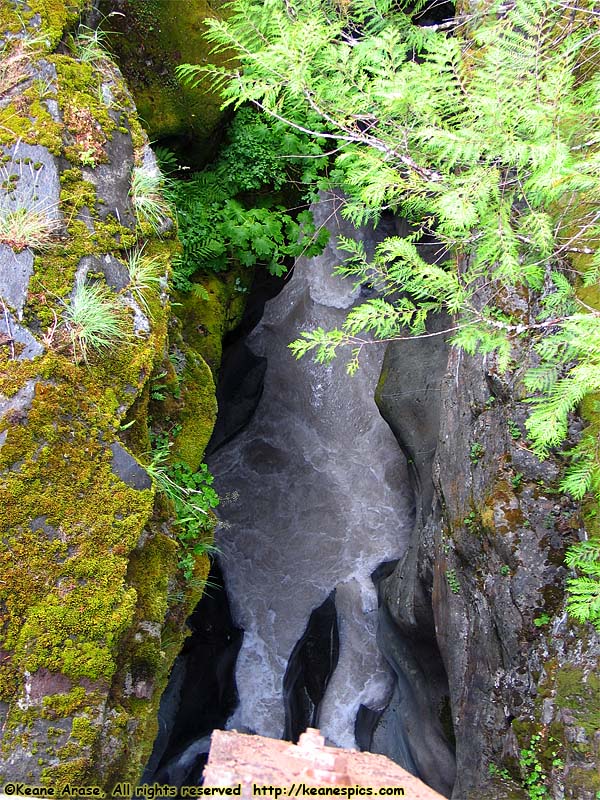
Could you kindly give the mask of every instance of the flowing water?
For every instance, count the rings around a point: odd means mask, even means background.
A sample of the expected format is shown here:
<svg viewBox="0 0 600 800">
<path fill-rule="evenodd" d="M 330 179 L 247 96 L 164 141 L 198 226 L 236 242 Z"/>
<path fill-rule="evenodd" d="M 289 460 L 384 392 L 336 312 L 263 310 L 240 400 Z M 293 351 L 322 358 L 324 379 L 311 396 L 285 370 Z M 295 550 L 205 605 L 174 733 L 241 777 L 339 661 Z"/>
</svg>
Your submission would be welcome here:
<svg viewBox="0 0 600 800">
<path fill-rule="evenodd" d="M 324 253 L 315 259 L 299 259 L 292 276 L 278 296 L 266 304 L 264 316 L 246 342 L 252 353 L 267 360 L 263 394 L 249 425 L 209 458 L 218 493 L 225 499 L 221 507 L 217 543 L 235 625 L 245 630 L 235 672 L 240 702 L 227 726 L 278 738 L 283 735 L 285 721 L 283 680 L 290 655 L 305 631 L 310 615 L 334 590 L 339 634 L 339 656 L 318 709 L 318 725 L 331 742 L 344 747 L 355 747 L 355 719 L 361 705 L 377 711 L 385 706 L 391 691 L 392 677 L 376 645 L 377 595 L 370 575 L 380 563 L 401 557 L 413 522 L 405 462 L 392 434 L 379 415 L 373 399 L 383 354 L 381 346 L 365 346 L 358 374 L 348 377 L 343 356 L 327 366 L 315 364 L 308 356 L 296 362 L 287 346 L 304 329 L 338 327 L 360 294 L 351 281 L 330 275 L 341 256 L 335 246 L 336 234 L 357 235 L 339 216 L 339 198 L 328 196 L 315 210 L 318 223 L 329 225 L 333 236 Z M 367 249 L 391 230 L 360 230 Z"/>
</svg>

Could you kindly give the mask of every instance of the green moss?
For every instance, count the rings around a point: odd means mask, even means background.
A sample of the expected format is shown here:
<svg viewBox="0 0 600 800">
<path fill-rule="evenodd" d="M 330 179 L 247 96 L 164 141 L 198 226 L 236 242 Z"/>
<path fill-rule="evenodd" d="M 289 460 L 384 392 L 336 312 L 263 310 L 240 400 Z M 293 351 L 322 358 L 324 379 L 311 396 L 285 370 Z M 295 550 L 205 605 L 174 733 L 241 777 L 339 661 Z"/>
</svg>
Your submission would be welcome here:
<svg viewBox="0 0 600 800">
<path fill-rule="evenodd" d="M 0 646 L 3 652 L 0 697 L 10 705 L 2 747 L 4 753 L 31 752 L 31 781 L 41 775 L 47 785 L 107 783 L 98 766 L 109 772 L 99 736 L 109 737 L 114 774 L 135 780 L 155 738 L 158 699 L 184 635 L 186 617 L 201 595 L 210 564 L 206 555 L 197 560 L 194 579 L 186 584 L 177 568 L 178 546 L 169 532 L 169 509 L 154 507 L 152 491 L 136 491 L 112 473 L 110 444 L 122 436 L 136 454 L 148 452 L 148 378 L 166 352 L 168 314 L 156 292 L 150 300 L 153 330 L 82 366 L 71 363 L 68 347 L 51 328 L 60 317 L 82 256 L 121 255 L 136 243 L 136 235 L 110 214 L 102 221 L 95 186 L 84 179 L 79 163 L 86 134 L 103 149 L 116 127 L 130 131 L 137 147 L 145 141 L 124 86 L 115 83 L 113 94 L 120 118 L 115 121 L 99 98 L 100 73 L 62 54 L 52 57 L 58 73 L 58 100 L 66 128 L 52 121 L 36 88 L 26 89 L 19 105 L 1 109 L 0 130 L 0 141 L 22 140 L 44 145 L 73 163 L 61 175 L 60 209 L 66 222 L 68 238 L 35 259 L 25 314 L 33 333 L 48 334 L 51 350 L 33 361 L 11 362 L 8 352 L 0 352 L 0 393 L 11 397 L 30 380 L 38 380 L 28 412 L 0 422 L 7 436 L 0 453 L 0 533 L 4 545 L 0 558 Z M 174 422 L 180 425 L 179 454 L 187 460 L 199 460 L 215 418 L 214 380 L 206 361 L 182 343 L 186 357 L 183 372 L 173 381 L 181 387 L 180 400 L 173 406 Z M 40 13 L 53 45 L 84 3 L 65 4 L 56 0 L 32 0 L 28 7 Z M 226 281 L 215 292 L 213 312 L 215 338 L 227 330 L 242 307 L 243 296 L 234 297 Z M 24 670 L 34 678 L 56 679 L 60 692 L 33 699 L 24 696 Z M 177 243 L 166 241 L 147 244 L 146 251 L 168 259 Z M 128 681 L 148 683 L 149 699 L 128 692 Z M 45 729 L 50 721 L 57 725 L 62 746 Z M 124 414 L 136 424 L 119 434 Z M 220 343 L 212 345 L 215 370 L 220 354 Z"/>
<path fill-rule="evenodd" d="M 109 787 L 117 781 L 128 781 L 136 782 L 151 752 L 158 729 L 158 707 L 162 693 L 167 683 L 172 663 L 179 652 L 186 634 L 185 621 L 200 598 L 210 565 L 206 557 L 198 558 L 198 580 L 192 583 L 183 582 L 177 569 L 178 549 L 174 541 L 157 530 L 144 545 L 132 553 L 129 565 L 128 581 L 137 588 L 138 596 L 136 620 L 132 626 L 130 635 L 123 645 L 128 654 L 127 659 L 128 682 L 135 684 L 138 680 L 153 682 L 154 690 L 151 699 L 140 699 L 130 694 L 120 697 L 120 713 L 114 713 L 105 736 L 127 744 L 120 757 L 115 754 L 111 765 L 112 771 L 103 784 Z M 163 622 L 161 638 L 149 635 L 147 622 Z M 155 530 L 160 524 L 160 512 L 155 522 Z M 123 673 L 119 678 L 119 686 L 124 684 Z M 132 727 L 131 719 L 138 723 Z"/>
<path fill-rule="evenodd" d="M 104 146 L 118 125 L 110 114 L 107 106 L 99 98 L 100 85 L 103 78 L 102 74 L 90 64 L 79 62 L 68 56 L 54 55 L 51 59 L 55 66 L 58 78 L 58 101 L 62 114 L 67 135 L 64 155 L 75 164 L 81 164 L 86 154 L 90 155 L 95 164 L 108 161 Z"/>
<path fill-rule="evenodd" d="M 43 704 L 41 713 L 44 718 L 51 719 L 70 717 L 90 704 L 89 690 L 87 690 L 81 686 L 75 686 L 69 693 L 49 695 L 43 698 Z"/>
<path fill-rule="evenodd" d="M 41 777 L 43 785 L 47 785 L 54 786 L 56 791 L 60 794 L 61 790 L 68 785 L 74 786 L 79 785 L 84 785 L 88 783 L 86 776 L 90 773 L 90 757 L 70 757 L 70 754 L 61 751 L 62 757 L 68 759 L 61 763 L 47 767 L 43 771 Z"/>
<path fill-rule="evenodd" d="M 96 190 L 94 184 L 84 179 L 80 168 L 74 167 L 63 171 L 60 176 L 61 190 L 61 201 L 63 213 L 70 214 L 70 216 L 76 216 L 82 209 L 87 208 L 93 215 L 96 210 Z"/>
<path fill-rule="evenodd" d="M 18 659 L 31 673 L 43 666 L 71 677 L 110 678 L 119 637 L 131 621 L 136 593 L 124 586 L 128 556 L 152 507 L 152 493 L 136 491 L 124 485 L 110 468 L 110 453 L 102 441 L 104 431 L 113 426 L 114 409 L 106 406 L 106 392 L 88 384 L 87 397 L 82 397 L 66 381 L 56 385 L 38 384 L 26 425 L 11 427 L 0 455 L 0 469 L 9 469 L 0 491 L 0 529 L 9 550 L 4 557 L 4 583 L 2 591 L 6 612 L 4 646 L 14 651 Z M 32 530 L 29 521 L 37 519 L 41 522 Z M 22 571 L 21 563 L 28 563 L 28 571 Z M 79 376 L 85 385 L 87 376 Z"/>
<path fill-rule="evenodd" d="M 49 151 L 55 155 L 59 155 L 62 149 L 61 126 L 53 120 L 45 105 L 38 99 L 32 99 L 32 92 L 30 90 L 20 94 L 18 100 L 13 100 L 0 110 L 0 144 L 11 145 L 18 139 L 30 144 L 37 144 L 47 147 Z"/>
<path fill-rule="evenodd" d="M 583 670 L 575 668 L 559 667 L 556 674 L 556 698 L 558 705 L 562 708 L 568 708 L 572 710 L 575 717 L 575 724 L 583 729 L 592 740 L 600 728 L 600 677 L 594 673 L 584 674 Z"/>
<path fill-rule="evenodd" d="M 208 366 L 202 357 L 190 351 L 187 355 L 186 364 L 181 383 L 181 397 L 183 406 L 179 416 L 181 430 L 175 440 L 173 454 L 187 463 L 193 472 L 199 468 L 205 450 L 216 422 L 217 410 L 214 379 Z"/>
<path fill-rule="evenodd" d="M 167 594 L 170 575 L 175 574 L 177 563 L 177 544 L 173 539 L 160 533 L 156 533 L 145 543 L 144 547 L 134 550 L 131 555 L 128 568 L 128 582 L 136 587 L 138 594 L 138 602 L 136 613 L 138 619 L 163 623 L 166 616 L 167 610 Z"/>
<path fill-rule="evenodd" d="M 54 0 L 27 0 L 27 5 L 31 13 L 23 15 L 26 20 L 34 15 L 39 14 L 41 18 L 41 30 L 50 37 L 50 48 L 53 49 L 60 40 L 64 31 L 75 24 L 80 14 L 91 7 L 91 0 Z"/>
<path fill-rule="evenodd" d="M 205 300 L 192 293 L 178 293 L 175 298 L 176 302 L 174 310 L 181 322 L 185 341 L 192 349 L 201 354 L 215 376 L 221 362 L 223 337 L 239 324 L 245 307 L 245 295 L 235 291 L 235 278 L 239 276 L 235 270 L 230 273 L 219 275 L 207 275 L 202 277 L 201 284 L 209 296 Z"/>
<path fill-rule="evenodd" d="M 530 748 L 530 743 L 535 739 L 538 743 L 534 749 L 545 771 L 549 772 L 557 755 L 562 761 L 578 765 L 568 767 L 568 784 L 571 790 L 571 796 L 575 796 L 578 790 L 600 790 L 600 776 L 597 771 L 595 740 L 600 724 L 600 679 L 593 669 L 587 672 L 580 668 L 564 664 L 556 657 L 545 662 L 543 678 L 539 683 L 534 715 L 513 720 L 512 727 L 521 748 Z M 556 709 L 554 720 L 549 724 L 543 724 L 539 721 L 542 716 L 545 702 L 548 698 Z"/>
</svg>

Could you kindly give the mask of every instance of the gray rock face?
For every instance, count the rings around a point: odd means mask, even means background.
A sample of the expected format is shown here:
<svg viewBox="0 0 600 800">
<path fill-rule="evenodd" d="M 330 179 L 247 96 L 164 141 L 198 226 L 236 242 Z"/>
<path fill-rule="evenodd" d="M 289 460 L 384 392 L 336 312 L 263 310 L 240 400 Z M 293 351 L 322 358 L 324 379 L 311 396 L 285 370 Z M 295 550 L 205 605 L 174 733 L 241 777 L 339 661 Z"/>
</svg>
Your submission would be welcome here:
<svg viewBox="0 0 600 800">
<path fill-rule="evenodd" d="M 115 258 L 112 254 L 106 254 L 101 257 L 95 256 L 86 256 L 81 259 L 77 271 L 76 278 L 78 282 L 83 282 L 89 272 L 103 273 L 107 284 L 118 291 L 122 290 L 128 285 L 129 277 L 127 269 L 124 263 Z"/>
<path fill-rule="evenodd" d="M 33 271 L 33 254 L 31 250 L 26 249 L 17 254 L 8 245 L 0 244 L 0 282 L 0 294 L 6 305 L 10 306 L 15 309 L 18 319 L 22 320 L 24 306 L 30 279 Z"/>
<path fill-rule="evenodd" d="M 373 733 L 371 749 L 388 756 L 421 778 L 439 792 L 449 796 L 455 779 L 455 763 L 454 754 L 441 721 L 442 712 L 449 702 L 449 691 L 441 657 L 435 642 L 435 629 L 428 582 L 420 580 L 417 568 L 423 523 L 431 511 L 434 494 L 432 467 L 438 441 L 441 411 L 441 388 L 448 360 L 448 349 L 443 333 L 448 321 L 442 317 L 433 321 L 429 333 L 440 332 L 439 336 L 392 343 L 387 349 L 376 394 L 379 410 L 394 432 L 406 456 L 415 497 L 417 537 L 413 538 L 404 558 L 402 596 L 403 616 L 411 620 L 411 630 L 398 626 L 398 617 L 392 617 L 385 602 L 380 611 L 378 638 L 381 648 L 396 677 L 393 697 Z"/>
<path fill-rule="evenodd" d="M 47 148 L 40 145 L 29 145 L 19 140 L 13 146 L 0 148 L 7 162 L 0 168 L 0 180 L 5 188 L 0 193 L 0 217 L 9 218 L 15 214 L 30 212 L 42 220 L 47 220 L 59 224 L 61 216 L 58 206 L 60 191 L 60 184 L 55 160 Z M 28 248 L 16 253 L 11 247 L 3 243 L 0 247 L 0 297 L 5 305 L 11 308 L 16 314 L 18 321 L 21 322 L 30 279 L 33 271 L 33 253 Z"/>
<path fill-rule="evenodd" d="M 133 488 L 140 490 L 151 488 L 152 482 L 148 474 L 128 451 L 116 441 L 109 446 L 112 453 L 111 467 L 114 473 L 120 477 L 122 481 Z"/>
<path fill-rule="evenodd" d="M 58 205 L 60 194 L 60 183 L 55 159 L 45 146 L 39 145 L 30 145 L 19 140 L 13 145 L 4 149 L 4 155 L 9 159 L 1 169 L 3 179 L 10 188 L 1 194 L 1 210 L 14 211 L 25 209 L 36 212 L 50 219 L 61 219 Z"/>
<path fill-rule="evenodd" d="M 304 329 L 338 326 L 357 297 L 351 283 L 330 275 L 340 256 L 333 243 L 338 232 L 351 233 L 336 217 L 339 201 L 331 197 L 317 208 L 317 222 L 333 224 L 333 238 L 322 257 L 298 261 L 290 281 L 275 299 L 267 303 L 265 315 L 247 343 L 256 356 L 267 358 L 264 392 L 252 421 L 229 445 L 216 452 L 209 461 L 220 495 L 225 497 L 217 539 L 235 623 L 246 630 L 235 676 L 241 701 L 229 725 L 280 738 L 284 728 L 283 679 L 290 654 L 304 632 L 311 613 L 336 589 L 340 648 L 338 664 L 328 685 L 317 716 L 320 728 L 329 739 L 340 746 L 355 746 L 354 725 L 360 705 L 381 709 L 389 699 L 391 674 L 376 646 L 377 597 L 370 575 L 378 564 L 401 556 L 413 521 L 406 468 L 393 435 L 379 415 L 372 399 L 380 368 L 381 348 L 368 348 L 360 373 L 349 379 L 342 358 L 327 367 L 293 359 L 286 345 Z M 364 238 L 373 246 L 374 232 L 363 231 Z"/>
<path fill-rule="evenodd" d="M 109 160 L 109 164 L 99 164 L 93 169 L 84 169 L 85 179 L 93 183 L 103 200 L 102 206 L 99 210 L 98 214 L 101 219 L 105 219 L 109 214 L 113 214 L 123 226 L 135 228 L 135 218 L 129 201 L 130 179 L 134 161 L 131 137 L 117 130 L 113 132 L 111 139 L 107 141 L 105 147 Z"/>
<path fill-rule="evenodd" d="M 527 410 L 519 380 L 532 355 L 524 350 L 516 356 L 521 368 L 511 382 L 497 371 L 493 358 L 473 358 L 452 350 L 439 390 L 440 427 L 435 458 L 415 463 L 417 508 L 422 510 L 406 555 L 382 585 L 382 648 L 399 676 L 396 694 L 381 722 L 393 731 L 392 738 L 380 727 L 373 739 L 386 749 L 399 729 L 407 733 L 410 755 L 421 770 L 423 730 L 409 730 L 404 714 L 406 702 L 429 696 L 424 726 L 447 690 L 456 740 L 456 780 L 451 796 L 457 800 L 491 797 L 497 800 L 526 796 L 519 768 L 519 749 L 530 747 L 531 737 L 540 734 L 544 749 L 553 743 L 565 766 L 553 767 L 542 759 L 553 798 L 593 799 L 591 775 L 595 774 L 590 707 L 597 707 L 597 691 L 586 677 L 597 669 L 599 650 L 597 634 L 568 622 L 564 610 L 564 551 L 580 534 L 577 510 L 571 500 L 556 493 L 551 484 L 559 473 L 557 461 L 540 463 L 527 449 L 523 433 Z M 414 424 L 415 400 L 405 390 L 408 383 L 425 397 L 433 386 L 430 357 L 423 339 L 422 373 L 419 377 L 417 355 L 410 381 L 396 365 L 396 354 L 389 355 L 377 396 L 395 400 L 386 403 L 384 412 L 407 453 L 430 453 L 435 412 L 429 404 L 420 427 Z M 489 764 L 507 767 L 515 782 L 490 775 Z M 543 613 L 551 622 L 548 630 L 533 623 Z M 434 666 L 441 657 L 448 679 Z"/>
<path fill-rule="evenodd" d="M 394 433 L 399 443 L 405 452 L 418 506 L 417 513 L 421 518 L 429 513 L 433 497 L 432 466 L 438 440 L 441 409 L 440 396 L 442 380 L 445 375 L 448 357 L 448 349 L 443 330 L 448 326 L 446 317 L 439 317 L 430 326 L 429 333 L 439 332 L 439 336 L 392 343 L 386 350 L 375 398 L 380 412 Z"/>
<path fill-rule="evenodd" d="M 16 356 L 17 360 L 31 360 L 42 353 L 44 349 L 41 343 L 39 343 L 27 328 L 19 324 L 12 314 L 6 309 L 2 309 L 0 316 L 0 337 L 3 347 L 11 347 L 11 341 L 13 345 L 21 345 Z M 22 297 L 24 302 L 25 293 L 22 293 Z M 2 293 L 0 289 L 0 297 L 2 297 Z"/>
</svg>

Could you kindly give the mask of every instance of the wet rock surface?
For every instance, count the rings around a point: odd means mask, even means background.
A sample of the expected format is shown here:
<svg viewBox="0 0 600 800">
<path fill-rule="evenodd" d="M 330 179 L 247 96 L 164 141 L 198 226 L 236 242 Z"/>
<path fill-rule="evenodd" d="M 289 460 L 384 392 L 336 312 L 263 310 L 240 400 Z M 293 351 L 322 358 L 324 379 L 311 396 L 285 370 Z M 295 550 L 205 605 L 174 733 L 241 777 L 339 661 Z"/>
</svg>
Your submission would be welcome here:
<svg viewBox="0 0 600 800">
<path fill-rule="evenodd" d="M 241 644 L 242 633 L 232 622 L 229 605 L 219 569 L 215 564 L 210 574 L 206 593 L 187 622 L 191 634 L 174 664 L 168 687 L 162 697 L 159 712 L 159 730 L 152 754 L 142 778 L 143 783 L 167 783 L 174 786 L 195 785 L 200 781 L 202 769 L 205 765 L 210 743 L 210 733 L 215 729 L 223 726 L 236 705 L 237 697 L 234 675 L 236 658 Z"/>
<path fill-rule="evenodd" d="M 339 657 L 339 635 L 334 592 L 310 616 L 306 630 L 291 654 L 283 681 L 283 688 L 286 714 L 285 723 L 284 738 L 295 742 L 307 727 L 316 727 L 318 723 L 318 711 L 330 678 L 337 665 Z"/>
</svg>

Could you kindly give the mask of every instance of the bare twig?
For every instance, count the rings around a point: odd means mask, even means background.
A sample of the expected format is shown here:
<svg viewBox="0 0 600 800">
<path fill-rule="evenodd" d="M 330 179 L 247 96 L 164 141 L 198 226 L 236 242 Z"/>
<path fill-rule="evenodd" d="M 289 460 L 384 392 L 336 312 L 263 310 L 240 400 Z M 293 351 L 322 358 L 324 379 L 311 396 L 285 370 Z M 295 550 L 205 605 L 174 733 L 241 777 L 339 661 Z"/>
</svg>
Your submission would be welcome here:
<svg viewBox="0 0 600 800">
<path fill-rule="evenodd" d="M 1 344 L 9 344 L 11 352 L 11 358 L 13 361 L 16 357 L 14 342 L 14 339 L 11 326 L 9 313 L 3 299 L 0 296 L 0 303 L 2 307 L 3 311 L 7 335 L 7 338 Z"/>
</svg>

